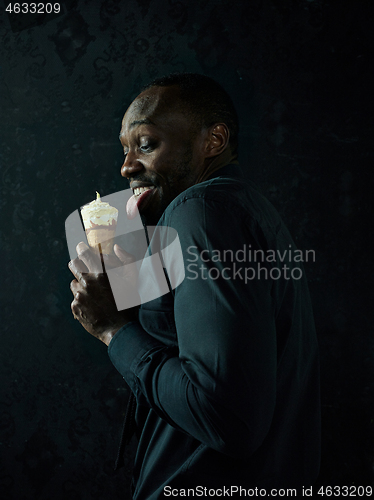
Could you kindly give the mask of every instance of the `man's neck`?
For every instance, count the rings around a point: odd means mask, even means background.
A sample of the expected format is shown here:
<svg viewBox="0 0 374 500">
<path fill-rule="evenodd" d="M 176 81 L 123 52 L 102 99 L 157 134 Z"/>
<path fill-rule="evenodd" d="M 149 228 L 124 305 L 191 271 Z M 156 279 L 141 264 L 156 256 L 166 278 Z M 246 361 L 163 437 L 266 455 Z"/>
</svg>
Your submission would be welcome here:
<svg viewBox="0 0 374 500">
<path fill-rule="evenodd" d="M 226 149 L 222 154 L 212 159 L 208 164 L 204 166 L 204 168 L 201 173 L 198 177 L 195 183 L 196 184 L 200 183 L 208 179 L 212 173 L 222 168 L 227 165 L 232 164 L 238 164 L 237 155 L 232 153 L 230 149 Z"/>
</svg>

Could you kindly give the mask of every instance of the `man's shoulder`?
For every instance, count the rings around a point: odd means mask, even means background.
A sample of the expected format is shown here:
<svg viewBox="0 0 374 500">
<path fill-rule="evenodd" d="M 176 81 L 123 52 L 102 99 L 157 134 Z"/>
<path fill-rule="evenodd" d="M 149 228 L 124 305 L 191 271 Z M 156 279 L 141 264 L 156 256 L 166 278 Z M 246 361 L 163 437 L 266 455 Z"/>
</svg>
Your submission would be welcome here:
<svg viewBox="0 0 374 500">
<path fill-rule="evenodd" d="M 242 177 L 226 176 L 217 176 L 197 184 L 191 186 L 181 193 L 170 203 L 165 212 L 166 216 L 177 210 L 178 212 L 185 207 L 189 209 L 195 207 L 196 211 L 200 208 L 205 208 L 208 206 L 202 201 L 211 202 L 218 206 L 222 203 L 242 207 L 244 202 L 243 195 L 254 189 L 254 186 L 252 185 Z"/>
<path fill-rule="evenodd" d="M 219 202 L 230 202 L 236 204 L 240 204 L 238 194 L 242 191 L 246 189 L 243 182 L 238 179 L 225 177 L 225 178 L 218 177 L 200 183 L 190 187 L 175 198 L 168 208 L 172 210 L 184 203 L 201 199 Z"/>
<path fill-rule="evenodd" d="M 228 213 L 237 219 L 257 221 L 260 225 L 273 226 L 278 226 L 280 221 L 280 217 L 277 211 L 269 201 L 264 197 L 253 183 L 243 177 L 238 178 L 229 176 L 224 176 L 220 177 L 216 177 L 190 187 L 178 195 L 169 205 L 165 211 L 163 217 L 163 225 L 168 223 L 172 219 L 185 218 L 186 215 L 190 219 L 200 220 L 209 212 L 215 215 L 218 221 L 220 217 L 225 217 Z"/>
</svg>

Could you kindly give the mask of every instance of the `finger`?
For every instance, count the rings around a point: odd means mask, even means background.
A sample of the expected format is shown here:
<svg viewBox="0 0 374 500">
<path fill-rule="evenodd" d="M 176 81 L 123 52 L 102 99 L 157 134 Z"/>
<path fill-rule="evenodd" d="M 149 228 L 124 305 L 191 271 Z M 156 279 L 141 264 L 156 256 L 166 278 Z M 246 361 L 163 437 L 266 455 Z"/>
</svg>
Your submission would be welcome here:
<svg viewBox="0 0 374 500">
<path fill-rule="evenodd" d="M 103 273 L 103 267 L 101 261 L 96 253 L 81 241 L 77 246 L 76 249 L 79 259 L 85 264 L 88 269 L 88 272 L 97 273 Z"/>
<path fill-rule="evenodd" d="M 122 261 L 118 259 L 118 258 L 113 252 L 113 254 L 106 255 L 108 254 L 103 254 L 103 259 L 106 270 L 107 269 L 115 268 L 123 265 Z"/>
<path fill-rule="evenodd" d="M 74 259 L 68 263 L 68 267 L 75 277 L 79 282 L 84 283 L 85 281 L 83 275 L 84 273 L 88 273 L 88 269 L 84 263 L 78 258 Z"/>
<path fill-rule="evenodd" d="M 77 253 L 82 252 L 83 252 L 89 249 L 89 248 L 82 240 L 81 243 L 80 241 L 76 247 L 76 249 Z"/>
<path fill-rule="evenodd" d="M 80 283 L 76 280 L 72 280 L 70 284 L 70 288 L 74 296 L 76 296 L 78 292 L 84 292 L 82 284 Z"/>
<path fill-rule="evenodd" d="M 125 264 L 129 264 L 135 262 L 135 257 L 131 254 L 122 249 L 118 244 L 115 244 L 114 247 L 114 252 L 120 261 Z"/>
<path fill-rule="evenodd" d="M 87 296 L 80 290 L 78 290 L 76 294 L 75 293 L 74 298 L 71 304 L 71 307 L 73 314 L 79 318 L 83 317 L 82 310 L 87 308 L 88 301 L 87 300 Z"/>
<path fill-rule="evenodd" d="M 71 260 L 68 264 L 69 269 L 73 272 L 73 270 L 82 273 L 88 273 L 89 271 L 87 267 L 79 258 L 74 258 L 76 259 Z"/>
<path fill-rule="evenodd" d="M 74 319 L 80 320 L 80 309 L 76 300 L 73 300 L 71 304 L 71 310 L 74 317 Z"/>
</svg>

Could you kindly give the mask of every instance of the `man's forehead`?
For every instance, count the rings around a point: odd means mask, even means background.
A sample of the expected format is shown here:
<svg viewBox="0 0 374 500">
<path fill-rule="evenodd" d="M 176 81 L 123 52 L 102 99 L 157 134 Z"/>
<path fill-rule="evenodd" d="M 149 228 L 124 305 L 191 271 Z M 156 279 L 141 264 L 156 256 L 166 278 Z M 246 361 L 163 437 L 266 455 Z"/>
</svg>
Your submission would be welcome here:
<svg viewBox="0 0 374 500">
<path fill-rule="evenodd" d="M 179 94 L 179 87 L 151 87 L 140 94 L 131 104 L 126 112 L 123 120 L 123 124 L 147 118 L 151 119 L 152 118 L 166 113 L 170 113 L 178 109 L 180 103 Z"/>
</svg>

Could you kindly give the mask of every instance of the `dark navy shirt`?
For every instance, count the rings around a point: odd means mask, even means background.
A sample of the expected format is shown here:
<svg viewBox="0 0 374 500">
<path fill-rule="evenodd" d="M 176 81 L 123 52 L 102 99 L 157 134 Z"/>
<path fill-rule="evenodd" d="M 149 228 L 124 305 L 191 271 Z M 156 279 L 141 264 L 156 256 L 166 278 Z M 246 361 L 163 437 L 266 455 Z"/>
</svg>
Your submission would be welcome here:
<svg viewBox="0 0 374 500">
<path fill-rule="evenodd" d="M 306 253 L 298 250 L 275 208 L 241 174 L 239 165 L 229 165 L 217 171 L 207 180 L 189 188 L 171 202 L 158 224 L 174 228 L 178 234 L 184 258 L 185 278 L 175 290 L 140 306 L 139 321 L 128 323 L 119 331 L 109 345 L 110 358 L 135 395 L 137 402 L 136 420 L 139 443 L 134 466 L 134 500 L 157 499 L 192 489 L 196 496 L 205 487 L 223 493 L 225 488 L 290 488 L 310 487 L 318 476 L 320 455 L 320 417 L 318 349 L 310 299 L 302 261 Z"/>
</svg>

